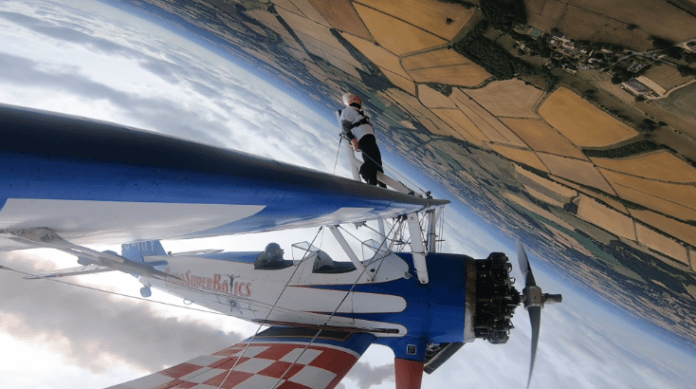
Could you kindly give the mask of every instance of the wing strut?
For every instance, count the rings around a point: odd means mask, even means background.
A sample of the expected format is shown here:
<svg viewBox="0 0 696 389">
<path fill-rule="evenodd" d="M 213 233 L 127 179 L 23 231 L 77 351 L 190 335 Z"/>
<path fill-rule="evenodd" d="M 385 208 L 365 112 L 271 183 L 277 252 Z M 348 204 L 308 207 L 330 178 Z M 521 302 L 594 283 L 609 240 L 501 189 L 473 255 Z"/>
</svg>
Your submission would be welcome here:
<svg viewBox="0 0 696 389">
<path fill-rule="evenodd" d="M 374 281 L 371 275 L 367 272 L 362 262 L 358 258 L 343 236 L 339 230 L 337 226 L 330 226 L 329 228 L 332 233 L 345 252 L 348 256 L 351 261 L 356 267 L 360 272 L 360 274 L 365 274 L 370 282 Z"/>
<path fill-rule="evenodd" d="M 420 284 L 427 284 L 429 280 L 426 261 L 426 249 L 422 235 L 417 213 L 407 214 L 407 219 L 411 241 L 411 245 L 414 265 Z"/>
</svg>

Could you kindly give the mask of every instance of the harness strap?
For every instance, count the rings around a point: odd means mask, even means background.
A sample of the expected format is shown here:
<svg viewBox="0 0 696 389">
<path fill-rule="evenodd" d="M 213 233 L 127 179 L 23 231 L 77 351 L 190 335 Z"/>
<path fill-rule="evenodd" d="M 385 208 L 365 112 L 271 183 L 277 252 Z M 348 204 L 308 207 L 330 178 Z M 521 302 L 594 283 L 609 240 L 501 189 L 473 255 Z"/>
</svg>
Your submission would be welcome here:
<svg viewBox="0 0 696 389">
<path fill-rule="evenodd" d="M 362 116 L 364 117 L 360 120 L 354 123 L 350 124 L 349 129 L 350 130 L 364 124 L 370 124 L 370 121 L 368 117 L 364 116 Z"/>
</svg>

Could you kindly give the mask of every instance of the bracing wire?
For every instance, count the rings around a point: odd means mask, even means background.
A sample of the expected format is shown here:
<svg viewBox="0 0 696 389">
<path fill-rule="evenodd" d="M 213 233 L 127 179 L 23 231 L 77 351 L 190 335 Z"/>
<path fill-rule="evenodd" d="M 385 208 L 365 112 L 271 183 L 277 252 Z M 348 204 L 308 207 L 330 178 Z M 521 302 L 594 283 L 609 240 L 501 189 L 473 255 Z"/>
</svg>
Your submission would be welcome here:
<svg viewBox="0 0 696 389">
<path fill-rule="evenodd" d="M 272 305 L 262 323 L 260 324 L 255 333 L 247 343 L 242 352 L 233 365 L 228 371 L 226 377 L 222 380 L 218 389 L 220 389 L 229 376 L 234 370 L 241 359 L 250 346 L 260 331 L 264 324 L 268 319 L 278 303 L 280 299 L 295 275 L 297 271 L 300 267 L 299 263 L 295 268 L 293 272 L 288 279 L 273 305 Z M 320 234 L 324 227 L 320 227 L 312 241 L 305 252 L 300 262 L 305 261 L 308 257 L 309 250 Z"/>
<path fill-rule="evenodd" d="M 341 144 L 343 140 L 343 136 L 339 136 L 339 141 L 337 149 L 336 157 L 335 158 L 335 162 L 333 170 L 333 173 L 335 176 L 337 167 L 340 151 Z"/>
<path fill-rule="evenodd" d="M 234 316 L 220 312 L 210 310 L 194 308 L 189 306 L 176 304 L 153 300 L 103 289 L 61 280 L 54 278 L 42 278 L 42 279 L 66 285 L 113 295 L 147 302 L 167 306 L 190 310 L 224 316 L 234 317 Z M 0 266 L 0 268 L 28 276 L 37 276 L 37 274 L 3 266 Z"/>
<path fill-rule="evenodd" d="M 363 266 L 363 269 L 351 286 L 331 314 L 328 319 L 326 319 L 312 338 L 305 346 L 291 365 L 287 367 L 282 375 L 278 378 L 276 382 L 271 388 L 274 389 L 280 384 L 282 380 L 302 356 L 307 349 L 314 343 L 323 330 L 335 315 L 340 307 L 341 307 L 350 294 L 351 294 L 359 281 L 363 276 L 367 270 L 367 266 Z M 382 245 L 387 241 L 383 240 Z M 342 228 L 343 231 L 348 231 Z M 392 230 L 388 233 L 391 234 Z"/>
</svg>

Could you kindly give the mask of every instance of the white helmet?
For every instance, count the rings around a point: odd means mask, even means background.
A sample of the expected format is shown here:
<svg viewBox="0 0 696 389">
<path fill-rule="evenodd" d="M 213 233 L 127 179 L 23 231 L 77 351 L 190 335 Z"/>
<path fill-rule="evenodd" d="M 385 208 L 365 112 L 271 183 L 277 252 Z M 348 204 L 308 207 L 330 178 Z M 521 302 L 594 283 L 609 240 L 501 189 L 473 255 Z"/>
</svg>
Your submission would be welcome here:
<svg viewBox="0 0 696 389">
<path fill-rule="evenodd" d="M 358 105 L 362 105 L 362 101 L 360 97 L 357 95 L 350 93 L 346 93 L 342 95 L 342 100 L 345 106 L 349 106 L 350 104 L 357 103 Z"/>
</svg>

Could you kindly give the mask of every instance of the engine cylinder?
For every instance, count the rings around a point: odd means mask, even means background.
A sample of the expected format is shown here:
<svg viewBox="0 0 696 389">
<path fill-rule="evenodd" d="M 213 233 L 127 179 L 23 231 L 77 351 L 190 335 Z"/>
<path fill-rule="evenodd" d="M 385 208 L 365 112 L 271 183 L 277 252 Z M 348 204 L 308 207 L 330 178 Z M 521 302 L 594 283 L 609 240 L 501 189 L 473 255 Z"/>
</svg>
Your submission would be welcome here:
<svg viewBox="0 0 696 389">
<path fill-rule="evenodd" d="M 513 285 L 514 280 L 509 275 L 512 266 L 505 254 L 493 252 L 485 259 L 476 261 L 476 306 L 474 316 L 474 325 L 476 338 L 482 338 L 494 344 L 506 343 L 509 337 L 509 333 L 513 326 L 510 320 L 516 307 L 520 304 L 520 294 Z"/>
</svg>

